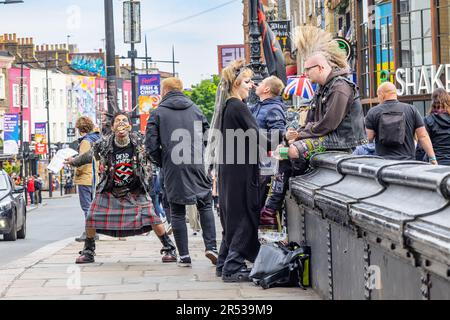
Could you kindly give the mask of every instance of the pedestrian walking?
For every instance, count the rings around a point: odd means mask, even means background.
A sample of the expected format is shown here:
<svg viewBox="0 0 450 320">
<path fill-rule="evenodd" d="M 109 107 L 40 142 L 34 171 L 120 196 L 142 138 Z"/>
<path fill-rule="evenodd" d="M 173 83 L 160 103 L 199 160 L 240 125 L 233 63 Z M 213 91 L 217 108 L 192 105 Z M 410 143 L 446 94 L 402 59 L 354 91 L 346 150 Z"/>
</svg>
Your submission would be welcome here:
<svg viewBox="0 0 450 320">
<path fill-rule="evenodd" d="M 102 168 L 101 177 L 97 186 L 95 197 L 88 211 L 86 219 L 86 238 L 84 247 L 76 261 L 79 264 L 90 263 L 94 262 L 95 248 L 95 233 L 103 234 L 114 237 L 127 237 L 146 233 L 153 230 L 156 234 L 164 247 L 159 251 L 163 254 L 162 262 L 171 262 L 176 261 L 176 249 L 168 235 L 160 218 L 155 211 L 150 198 L 152 169 L 145 151 L 144 140 L 141 134 L 137 132 L 131 132 L 131 120 L 128 114 L 118 111 L 112 118 L 112 134 L 97 141 L 89 151 L 75 158 L 68 158 L 65 163 L 77 167 L 93 162 L 93 157 L 100 162 L 100 167 Z"/>
<path fill-rule="evenodd" d="M 43 183 L 39 175 L 35 175 L 34 177 L 35 191 L 35 196 L 36 204 L 42 204 L 42 189 Z"/>
<path fill-rule="evenodd" d="M 195 204 L 198 209 L 205 248 L 205 255 L 214 265 L 217 260 L 216 230 L 212 208 L 211 181 L 207 175 L 203 162 L 203 135 L 210 126 L 198 106 L 182 93 L 183 87 L 181 80 L 174 78 L 167 78 L 162 83 L 162 100 L 158 108 L 153 110 L 148 121 L 146 131 L 146 148 L 152 162 L 164 169 L 164 184 L 170 207 L 171 223 L 179 255 L 178 266 L 183 267 L 190 267 L 192 262 L 189 252 L 186 219 L 186 205 Z M 176 145 L 173 141 L 173 133 L 178 131 L 183 135 L 189 135 L 194 143 L 184 144 L 185 148 L 181 157 L 176 158 Z"/>
<path fill-rule="evenodd" d="M 27 182 L 27 191 L 29 195 L 31 204 L 32 206 L 35 203 L 34 198 L 35 189 L 35 185 L 33 176 L 29 176 Z"/>
<path fill-rule="evenodd" d="M 85 218 L 86 218 L 92 201 L 96 183 L 98 179 L 98 164 L 94 159 L 92 162 L 78 167 L 75 169 L 74 182 L 78 186 L 79 202 Z M 82 116 L 77 119 L 75 126 L 81 136 L 78 140 L 79 145 L 78 150 L 79 154 L 83 154 L 91 150 L 95 142 L 100 139 L 100 135 L 98 131 L 94 129 L 95 126 L 92 120 L 86 116 Z M 74 239 L 78 242 L 84 242 L 86 239 L 86 232 L 84 231 L 81 236 Z M 72 182 L 67 179 L 66 186 L 71 186 Z M 98 240 L 98 234 L 95 239 Z"/>
<path fill-rule="evenodd" d="M 248 107 L 244 102 L 254 85 L 252 80 L 253 72 L 245 66 L 245 60 L 236 60 L 223 70 L 221 79 L 216 96 L 216 105 L 212 123 L 212 130 L 208 139 L 207 159 L 206 164 L 207 169 L 212 164 L 218 167 L 219 206 L 223 235 L 216 270 L 216 275 L 221 277 L 224 282 L 249 281 L 250 270 L 244 260 L 254 262 L 259 250 L 258 231 L 260 205 L 259 186 L 258 145 L 253 145 L 258 139 L 258 126 Z M 236 143 L 236 137 L 229 133 L 239 134 L 240 131 L 245 136 L 240 143 Z M 217 131 L 221 133 L 221 138 L 217 139 Z M 259 145 L 266 146 L 261 140 Z"/>
<path fill-rule="evenodd" d="M 386 159 L 399 160 L 416 160 L 416 148 L 414 138 L 416 134 L 418 141 L 428 156 L 430 163 L 437 164 L 435 153 L 429 136 L 422 117 L 414 106 L 399 102 L 397 95 L 397 89 L 393 83 L 387 82 L 379 86 L 377 93 L 380 104 L 369 110 L 365 122 L 368 138 L 370 142 L 375 141 L 376 154 Z"/>
</svg>

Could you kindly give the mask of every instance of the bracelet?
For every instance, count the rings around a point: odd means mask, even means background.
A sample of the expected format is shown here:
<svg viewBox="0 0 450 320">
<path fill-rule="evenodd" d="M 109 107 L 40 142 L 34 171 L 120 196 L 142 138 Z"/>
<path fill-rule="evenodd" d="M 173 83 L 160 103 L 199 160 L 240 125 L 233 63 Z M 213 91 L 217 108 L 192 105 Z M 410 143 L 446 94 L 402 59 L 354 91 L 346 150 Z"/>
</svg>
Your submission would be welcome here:
<svg viewBox="0 0 450 320">
<path fill-rule="evenodd" d="M 429 157 L 429 161 L 431 162 L 432 161 L 436 161 L 437 160 L 436 156 L 432 157 Z"/>
</svg>

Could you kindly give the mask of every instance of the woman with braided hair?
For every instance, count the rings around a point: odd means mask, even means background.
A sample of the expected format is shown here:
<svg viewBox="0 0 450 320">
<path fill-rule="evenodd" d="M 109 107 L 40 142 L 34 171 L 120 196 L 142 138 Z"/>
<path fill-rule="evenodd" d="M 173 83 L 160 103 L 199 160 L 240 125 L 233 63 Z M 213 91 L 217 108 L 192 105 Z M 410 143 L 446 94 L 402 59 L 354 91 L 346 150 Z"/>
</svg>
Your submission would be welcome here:
<svg viewBox="0 0 450 320">
<path fill-rule="evenodd" d="M 131 121 L 129 115 L 123 112 L 116 112 L 111 121 L 112 134 L 105 136 L 94 144 L 91 150 L 74 158 L 67 159 L 65 163 L 77 167 L 92 162 L 93 157 L 100 161 L 101 177 L 96 189 L 96 193 L 88 212 L 86 219 L 86 238 L 84 248 L 76 260 L 77 264 L 93 263 L 95 254 L 95 234 L 99 233 L 114 237 L 127 237 L 147 233 L 153 229 L 163 245 L 161 251 L 163 255 L 162 262 L 176 262 L 177 258 L 174 244 L 169 237 L 160 218 L 156 213 L 150 198 L 152 175 L 152 168 L 145 150 L 142 134 L 135 132 L 131 132 Z"/>
</svg>

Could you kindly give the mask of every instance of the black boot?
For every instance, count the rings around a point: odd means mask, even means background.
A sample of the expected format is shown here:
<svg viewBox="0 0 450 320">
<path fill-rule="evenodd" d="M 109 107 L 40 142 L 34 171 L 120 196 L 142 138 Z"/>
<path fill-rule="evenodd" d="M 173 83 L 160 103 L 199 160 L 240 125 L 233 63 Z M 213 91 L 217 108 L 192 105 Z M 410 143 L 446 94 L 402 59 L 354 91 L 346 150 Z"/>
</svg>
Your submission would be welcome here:
<svg viewBox="0 0 450 320">
<path fill-rule="evenodd" d="M 162 261 L 163 263 L 176 262 L 177 262 L 176 248 L 172 241 L 166 232 L 163 236 L 158 236 L 163 246 L 163 247 L 159 253 L 163 254 Z"/>
<path fill-rule="evenodd" d="M 95 258 L 94 260 L 96 246 L 95 245 L 95 239 L 90 238 L 86 238 L 84 248 L 83 250 L 79 252 L 80 256 L 76 259 L 76 264 L 84 264 L 91 263 L 95 262 Z"/>
</svg>

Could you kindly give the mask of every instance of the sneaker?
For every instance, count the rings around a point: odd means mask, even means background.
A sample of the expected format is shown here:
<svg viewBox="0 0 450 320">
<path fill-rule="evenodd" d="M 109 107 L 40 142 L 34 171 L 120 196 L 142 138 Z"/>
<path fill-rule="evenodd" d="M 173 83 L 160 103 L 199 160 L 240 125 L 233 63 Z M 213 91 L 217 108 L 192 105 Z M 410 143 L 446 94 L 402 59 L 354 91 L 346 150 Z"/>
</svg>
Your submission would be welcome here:
<svg viewBox="0 0 450 320">
<path fill-rule="evenodd" d="M 211 260 L 212 264 L 215 265 L 217 264 L 218 254 L 217 250 L 213 249 L 214 250 L 208 250 L 205 252 L 205 256 L 210 260 Z"/>
<path fill-rule="evenodd" d="M 94 257 L 95 253 L 93 251 L 89 250 L 84 250 L 79 252 L 80 256 L 76 259 L 76 264 L 83 264 L 94 263 L 95 261 Z"/>
<path fill-rule="evenodd" d="M 86 233 L 84 232 L 83 231 L 82 235 L 76 238 L 75 239 L 76 242 L 84 242 L 86 239 Z"/>
<path fill-rule="evenodd" d="M 189 267 L 193 266 L 191 264 L 191 258 L 189 257 L 183 257 L 185 258 L 180 258 L 177 264 L 180 267 Z"/>
</svg>

